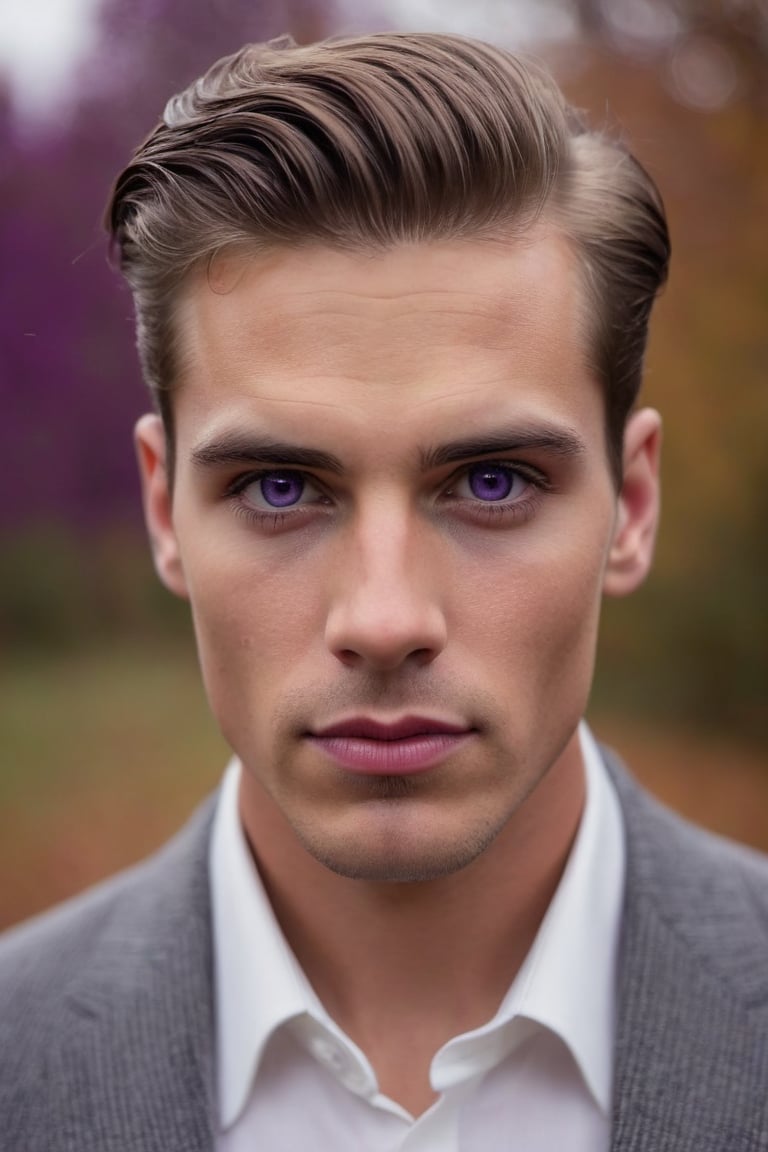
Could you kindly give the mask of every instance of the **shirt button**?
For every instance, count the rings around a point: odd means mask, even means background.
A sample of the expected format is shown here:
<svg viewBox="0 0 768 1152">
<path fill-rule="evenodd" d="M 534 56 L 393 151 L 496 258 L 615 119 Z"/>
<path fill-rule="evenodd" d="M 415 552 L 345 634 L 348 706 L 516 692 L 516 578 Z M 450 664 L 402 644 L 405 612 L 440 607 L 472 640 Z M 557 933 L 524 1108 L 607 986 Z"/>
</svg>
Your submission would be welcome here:
<svg viewBox="0 0 768 1152">
<path fill-rule="evenodd" d="M 357 1093 L 361 1093 L 368 1089 L 369 1086 L 368 1077 L 364 1071 L 356 1066 L 347 1069 L 340 1077 L 343 1084 L 351 1091 Z"/>
<path fill-rule="evenodd" d="M 320 1063 L 336 1072 L 341 1072 L 345 1065 L 344 1057 L 336 1045 L 325 1037 L 317 1036 L 311 1038 L 309 1044 L 311 1052 Z"/>
<path fill-rule="evenodd" d="M 310 1050 L 318 1062 L 334 1073 L 342 1084 L 350 1090 L 359 1093 L 368 1087 L 368 1078 L 364 1071 L 359 1067 L 354 1059 L 332 1040 L 324 1036 L 315 1036 L 310 1038 L 309 1043 Z"/>
</svg>

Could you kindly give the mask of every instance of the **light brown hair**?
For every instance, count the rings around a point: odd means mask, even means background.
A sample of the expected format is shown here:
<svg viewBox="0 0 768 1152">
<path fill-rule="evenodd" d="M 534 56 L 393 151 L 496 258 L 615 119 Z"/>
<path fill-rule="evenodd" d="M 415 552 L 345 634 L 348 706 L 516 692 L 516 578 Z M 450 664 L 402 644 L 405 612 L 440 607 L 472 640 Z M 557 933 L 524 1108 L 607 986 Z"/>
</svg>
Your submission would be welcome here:
<svg viewBox="0 0 768 1152">
<path fill-rule="evenodd" d="M 177 378 L 173 301 L 184 278 L 226 248 L 246 244 L 256 251 L 314 241 L 357 250 L 426 240 L 520 234 L 544 213 L 569 239 L 579 257 L 590 324 L 590 362 L 605 392 L 607 445 L 614 476 L 620 480 L 623 427 L 640 388 L 650 309 L 668 271 L 669 239 L 661 198 L 651 178 L 622 144 L 587 130 L 549 75 L 536 64 L 484 43 L 456 36 L 429 34 L 383 34 L 297 46 L 289 39 L 247 46 L 221 61 L 167 104 L 163 119 L 140 146 L 115 184 L 105 218 L 120 265 L 135 295 L 138 349 L 144 376 L 163 417 L 171 452 L 173 447 L 172 390 Z"/>
</svg>

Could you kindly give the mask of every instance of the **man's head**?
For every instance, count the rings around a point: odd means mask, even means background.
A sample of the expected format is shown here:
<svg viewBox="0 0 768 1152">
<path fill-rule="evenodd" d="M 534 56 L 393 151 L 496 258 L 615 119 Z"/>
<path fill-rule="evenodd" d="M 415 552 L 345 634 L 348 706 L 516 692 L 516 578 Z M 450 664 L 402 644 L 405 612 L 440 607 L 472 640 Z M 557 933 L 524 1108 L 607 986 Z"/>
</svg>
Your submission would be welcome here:
<svg viewBox="0 0 768 1152">
<path fill-rule="evenodd" d="M 136 432 L 157 570 L 168 587 L 191 602 L 206 688 L 223 733 L 244 764 L 240 814 L 253 843 L 303 846 L 311 856 L 346 876 L 405 881 L 448 875 L 511 843 L 558 854 L 572 835 L 581 799 L 577 728 L 591 684 L 601 596 L 631 592 L 649 570 L 657 515 L 658 416 L 646 410 L 626 415 L 637 391 L 648 311 L 666 263 L 666 231 L 653 187 L 633 160 L 593 137 L 574 133 L 553 84 L 491 47 L 440 37 L 378 37 L 307 49 L 246 49 L 170 106 L 171 128 L 159 128 L 118 183 L 113 217 L 126 271 L 137 294 L 142 354 L 150 382 L 167 401 L 165 430 L 156 414 L 142 419 Z"/>
<path fill-rule="evenodd" d="M 344 250 L 381 251 L 398 244 L 457 238 L 521 237 L 540 216 L 567 238 L 577 256 L 582 285 L 586 345 L 605 398 L 607 445 L 615 478 L 619 480 L 623 426 L 639 391 L 650 308 L 667 272 L 669 244 L 661 200 L 651 179 L 622 146 L 586 129 L 550 77 L 537 66 L 481 42 L 441 35 L 379 35 L 298 47 L 289 40 L 247 47 L 214 65 L 209 72 L 168 103 L 164 117 L 117 180 L 106 218 L 124 271 L 135 295 L 140 360 L 173 448 L 173 389 L 178 385 L 184 352 L 173 316 L 180 288 L 190 274 L 234 247 L 262 253 L 317 242 Z"/>
</svg>

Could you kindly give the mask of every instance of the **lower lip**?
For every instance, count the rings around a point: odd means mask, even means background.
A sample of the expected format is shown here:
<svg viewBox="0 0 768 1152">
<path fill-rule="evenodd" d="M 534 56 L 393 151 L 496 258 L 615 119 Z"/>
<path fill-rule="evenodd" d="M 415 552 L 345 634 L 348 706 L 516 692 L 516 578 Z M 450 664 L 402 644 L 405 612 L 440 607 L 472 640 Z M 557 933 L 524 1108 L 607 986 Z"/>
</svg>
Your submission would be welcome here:
<svg viewBox="0 0 768 1152">
<path fill-rule="evenodd" d="M 311 737 L 311 742 L 339 765 L 358 774 L 377 775 L 410 775 L 433 767 L 472 738 L 470 733 L 453 734 L 434 733 L 399 739 L 389 740 L 354 737 Z"/>
</svg>

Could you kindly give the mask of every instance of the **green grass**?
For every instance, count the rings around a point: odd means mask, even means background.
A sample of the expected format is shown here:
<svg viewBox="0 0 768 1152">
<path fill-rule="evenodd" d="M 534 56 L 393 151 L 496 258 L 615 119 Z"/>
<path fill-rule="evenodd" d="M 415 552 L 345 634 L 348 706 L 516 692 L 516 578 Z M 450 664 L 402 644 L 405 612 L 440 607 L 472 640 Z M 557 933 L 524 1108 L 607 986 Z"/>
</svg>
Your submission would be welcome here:
<svg viewBox="0 0 768 1152">
<path fill-rule="evenodd" d="M 170 835 L 203 796 L 215 786 L 229 755 L 208 711 L 192 646 L 179 645 L 159 651 L 125 647 L 81 652 L 73 656 L 27 656 L 0 672 L 0 926 L 19 919 L 144 855 Z"/>
<path fill-rule="evenodd" d="M 0 774 L 0 804 L 39 802 L 68 794 L 72 788 L 93 787 L 130 776 L 166 791 L 177 786 L 202 788 L 214 781 L 225 751 L 205 701 L 193 647 L 181 644 L 158 651 L 121 647 L 108 650 L 95 649 L 73 655 L 42 655 L 20 658 L 0 673 L 0 736 L 3 752 Z"/>
</svg>

